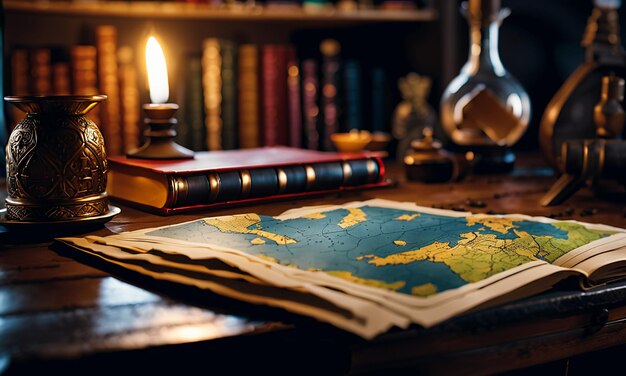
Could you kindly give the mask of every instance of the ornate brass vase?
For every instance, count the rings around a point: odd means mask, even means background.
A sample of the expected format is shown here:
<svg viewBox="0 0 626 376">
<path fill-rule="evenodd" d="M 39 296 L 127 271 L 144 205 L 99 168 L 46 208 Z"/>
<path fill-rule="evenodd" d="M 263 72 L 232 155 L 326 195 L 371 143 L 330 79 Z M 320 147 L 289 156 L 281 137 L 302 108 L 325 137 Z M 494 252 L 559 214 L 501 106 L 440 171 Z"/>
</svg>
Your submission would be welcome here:
<svg viewBox="0 0 626 376">
<path fill-rule="evenodd" d="M 6 200 L 7 219 L 20 221 L 58 221 L 79 220 L 104 215 L 109 211 L 106 189 L 107 171 L 107 161 L 103 138 L 96 124 L 85 115 L 100 102 L 106 100 L 106 95 L 95 96 L 23 96 L 5 97 L 5 101 L 16 106 L 28 114 L 10 134 L 7 146 L 7 182 L 8 196 Z"/>
</svg>

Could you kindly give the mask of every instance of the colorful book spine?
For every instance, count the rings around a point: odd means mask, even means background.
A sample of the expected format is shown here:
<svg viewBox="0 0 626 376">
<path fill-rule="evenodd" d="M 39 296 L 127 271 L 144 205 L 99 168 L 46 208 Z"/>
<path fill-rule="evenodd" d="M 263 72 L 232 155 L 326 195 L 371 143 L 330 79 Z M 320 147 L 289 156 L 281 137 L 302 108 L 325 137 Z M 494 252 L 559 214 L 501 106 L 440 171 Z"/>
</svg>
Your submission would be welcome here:
<svg viewBox="0 0 626 376">
<path fill-rule="evenodd" d="M 302 117 L 301 100 L 300 73 L 295 49 L 293 47 L 289 47 L 287 51 L 287 82 L 288 98 L 289 134 L 289 146 L 296 147 L 302 147 Z"/>
<path fill-rule="evenodd" d="M 11 70 L 11 95 L 20 96 L 31 94 L 29 87 L 30 80 L 28 51 L 24 49 L 14 49 L 11 54 L 11 60 L 10 64 Z M 25 117 L 25 113 L 20 110 L 15 106 L 11 106 L 10 119 L 10 124 L 9 129 L 13 129 L 15 125 Z"/>
<path fill-rule="evenodd" d="M 96 59 L 97 51 L 95 46 L 83 45 L 77 45 L 72 47 L 70 51 L 73 89 L 73 94 L 80 95 L 94 95 L 98 94 L 97 81 L 97 61 Z M 96 106 L 93 110 L 90 111 L 89 116 L 96 124 L 100 125 L 100 107 Z"/>
<path fill-rule="evenodd" d="M 328 151 L 333 150 L 334 148 L 330 135 L 339 131 L 339 120 L 338 85 L 340 64 L 339 60 L 340 46 L 338 41 L 331 39 L 327 39 L 321 42 L 320 49 L 322 56 L 322 83 L 321 102 L 323 130 L 322 149 Z"/>
<path fill-rule="evenodd" d="M 29 68 L 28 51 L 24 49 L 14 49 L 11 54 L 11 89 L 12 95 L 29 95 Z"/>
<path fill-rule="evenodd" d="M 141 117 L 140 113 L 141 103 L 137 79 L 137 70 L 134 63 L 134 53 L 132 48 L 128 46 L 121 46 L 117 52 L 120 99 L 120 106 L 121 124 L 123 148 L 123 153 L 127 153 L 137 148 L 140 144 L 140 125 Z"/>
<path fill-rule="evenodd" d="M 178 129 L 180 144 L 192 150 L 197 151 L 206 150 L 205 142 L 206 138 L 204 122 L 202 87 L 202 65 L 200 56 L 192 55 L 186 57 L 183 67 L 184 71 L 184 79 L 181 98 L 184 105 L 182 112 L 182 120 L 179 124 Z"/>
<path fill-rule="evenodd" d="M 374 68 L 372 71 L 371 81 L 372 85 L 371 97 L 372 105 L 371 119 L 372 123 L 372 132 L 389 132 L 388 122 L 386 119 L 385 102 L 385 86 L 386 82 L 385 71 L 381 68 Z"/>
<path fill-rule="evenodd" d="M 254 148 L 260 146 L 259 105 L 259 50 L 257 46 L 252 44 L 239 45 L 239 100 L 238 104 L 239 116 L 239 144 L 240 148 Z"/>
<path fill-rule="evenodd" d="M 221 74 L 222 58 L 220 48 L 220 41 L 216 38 L 209 38 L 204 40 L 203 44 L 202 65 L 202 80 L 205 116 L 206 138 L 206 145 L 208 150 L 222 150 L 222 118 L 221 114 L 222 98 L 222 79 Z"/>
<path fill-rule="evenodd" d="M 262 47 L 262 100 L 263 122 L 263 144 L 267 146 L 288 145 L 289 141 L 289 132 L 287 110 L 287 62 L 286 55 L 287 47 L 283 45 L 270 44 Z"/>
<path fill-rule="evenodd" d="M 319 109 L 318 104 L 318 98 L 319 84 L 317 70 L 318 65 L 316 61 L 311 59 L 307 59 L 302 62 L 302 73 L 303 91 L 302 89 L 305 139 L 306 148 L 313 150 L 318 150 L 320 146 L 320 139 L 318 129 Z"/>
<path fill-rule="evenodd" d="M 344 106 L 343 110 L 345 118 L 345 122 L 344 123 L 346 131 L 357 130 L 363 129 L 362 110 L 361 66 L 359 62 L 353 59 L 347 59 L 343 67 L 344 77 Z"/>
<path fill-rule="evenodd" d="M 222 63 L 221 67 L 222 85 L 222 112 L 222 148 L 226 150 L 236 149 L 238 145 L 237 132 L 238 134 L 237 117 L 237 87 L 236 66 L 237 58 L 236 54 L 237 50 L 235 42 L 227 40 L 221 40 L 221 47 Z"/>
<path fill-rule="evenodd" d="M 120 110 L 120 100 L 118 76 L 117 53 L 117 28 L 111 25 L 101 25 L 95 28 L 96 41 L 98 78 L 100 93 L 107 95 L 107 100 L 101 104 L 101 123 L 99 124 L 104 136 L 107 153 L 109 155 L 119 155 L 124 153 L 123 137 L 121 127 Z"/>
<path fill-rule="evenodd" d="M 54 95 L 67 95 L 71 94 L 71 89 L 70 68 L 69 63 L 65 62 L 55 62 L 52 66 L 52 87 Z"/>
<path fill-rule="evenodd" d="M 40 48 L 32 51 L 30 65 L 31 75 L 31 92 L 35 95 L 48 95 L 52 94 L 52 74 L 51 53 L 50 49 L 44 48 Z"/>
</svg>

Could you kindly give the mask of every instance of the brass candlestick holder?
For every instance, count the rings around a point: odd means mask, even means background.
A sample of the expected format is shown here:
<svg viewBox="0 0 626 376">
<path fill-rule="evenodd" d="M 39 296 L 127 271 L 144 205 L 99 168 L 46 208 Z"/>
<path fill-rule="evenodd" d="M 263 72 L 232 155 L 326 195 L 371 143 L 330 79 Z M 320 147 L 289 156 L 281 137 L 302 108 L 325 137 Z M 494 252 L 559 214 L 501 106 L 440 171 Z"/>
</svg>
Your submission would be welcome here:
<svg viewBox="0 0 626 376">
<path fill-rule="evenodd" d="M 146 115 L 144 121 L 149 127 L 144 134 L 147 138 L 146 142 L 139 148 L 127 154 L 127 156 L 132 158 L 153 159 L 189 159 L 194 158 L 194 152 L 178 144 L 173 140 L 177 133 L 174 127 L 177 123 L 177 119 L 173 116 L 180 107 L 174 103 L 165 103 L 163 104 L 144 104 L 142 107 Z"/>
</svg>

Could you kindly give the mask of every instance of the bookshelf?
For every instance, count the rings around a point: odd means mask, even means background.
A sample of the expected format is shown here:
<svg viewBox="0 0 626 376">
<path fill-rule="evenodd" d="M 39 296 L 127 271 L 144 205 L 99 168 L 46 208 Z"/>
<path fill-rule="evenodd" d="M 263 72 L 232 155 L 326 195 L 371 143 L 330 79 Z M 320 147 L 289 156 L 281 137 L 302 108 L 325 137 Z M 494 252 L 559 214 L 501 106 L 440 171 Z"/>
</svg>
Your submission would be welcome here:
<svg viewBox="0 0 626 376">
<path fill-rule="evenodd" d="M 323 23 L 327 26 L 335 26 L 341 24 L 361 24 L 387 22 L 412 22 L 433 21 L 437 19 L 437 11 L 433 9 L 399 10 L 379 10 L 375 9 L 347 10 L 328 9 L 315 11 L 308 11 L 298 8 L 269 8 L 261 6 L 253 7 L 240 6 L 236 7 L 216 7 L 207 5 L 170 2 L 124 1 L 118 2 L 89 2 L 85 3 L 61 2 L 32 2 L 20 0 L 6 0 L 4 4 L 5 10 L 10 13 L 20 13 L 96 17 L 140 18 L 186 20 L 202 20 L 211 21 L 220 20 L 250 22 L 250 21 Z"/>
<path fill-rule="evenodd" d="M 130 46 L 135 52 L 134 60 L 141 103 L 149 103 L 145 71 L 145 62 L 141 52 L 144 48 L 147 35 L 155 32 L 164 47 L 170 79 L 170 101 L 179 103 L 184 108 L 181 92 L 178 87 L 185 79 L 189 67 L 187 57 L 201 55 L 204 41 L 208 38 L 216 38 L 260 46 L 271 44 L 295 44 L 298 54 L 304 51 L 305 58 L 319 53 L 320 40 L 330 38 L 339 39 L 345 57 L 363 62 L 366 70 L 373 64 L 382 65 L 391 73 L 388 78 L 387 87 L 392 96 L 385 96 L 387 110 L 386 119 L 390 119 L 393 108 L 399 101 L 399 94 L 395 83 L 398 77 L 413 70 L 434 77 L 435 85 L 444 86 L 446 79 L 445 51 L 453 47 L 442 44 L 443 37 L 436 36 L 441 26 L 440 17 L 446 9 L 441 4 L 455 2 L 447 0 L 424 9 L 394 10 L 376 8 L 347 11 L 334 8 L 312 11 L 298 6 L 287 8 L 280 6 L 216 6 L 167 1 L 45 1 L 2 0 L 6 21 L 4 58 L 6 94 L 12 94 L 10 70 L 12 53 L 15 49 L 29 49 L 48 48 L 53 52 L 74 46 L 94 44 L 94 30 L 100 25 L 110 25 L 117 30 L 117 46 Z M 363 70 L 363 74 L 371 75 L 370 71 Z M 370 111 L 366 104 L 364 110 Z M 365 119 L 372 116 L 364 114 Z"/>
</svg>

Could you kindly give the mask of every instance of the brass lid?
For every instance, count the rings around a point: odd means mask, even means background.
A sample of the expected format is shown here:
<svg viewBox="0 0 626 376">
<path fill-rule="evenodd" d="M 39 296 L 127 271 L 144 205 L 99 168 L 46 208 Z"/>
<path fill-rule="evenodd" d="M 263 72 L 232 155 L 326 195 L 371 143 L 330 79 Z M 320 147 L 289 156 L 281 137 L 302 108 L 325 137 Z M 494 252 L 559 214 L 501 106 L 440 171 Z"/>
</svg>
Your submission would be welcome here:
<svg viewBox="0 0 626 376">
<path fill-rule="evenodd" d="M 413 150 L 405 156 L 404 160 L 405 164 L 441 163 L 451 161 L 451 157 L 443 148 L 441 142 L 440 142 L 432 137 L 433 133 L 429 127 L 423 129 L 423 139 L 417 139 L 411 142 L 411 147 Z"/>
</svg>

